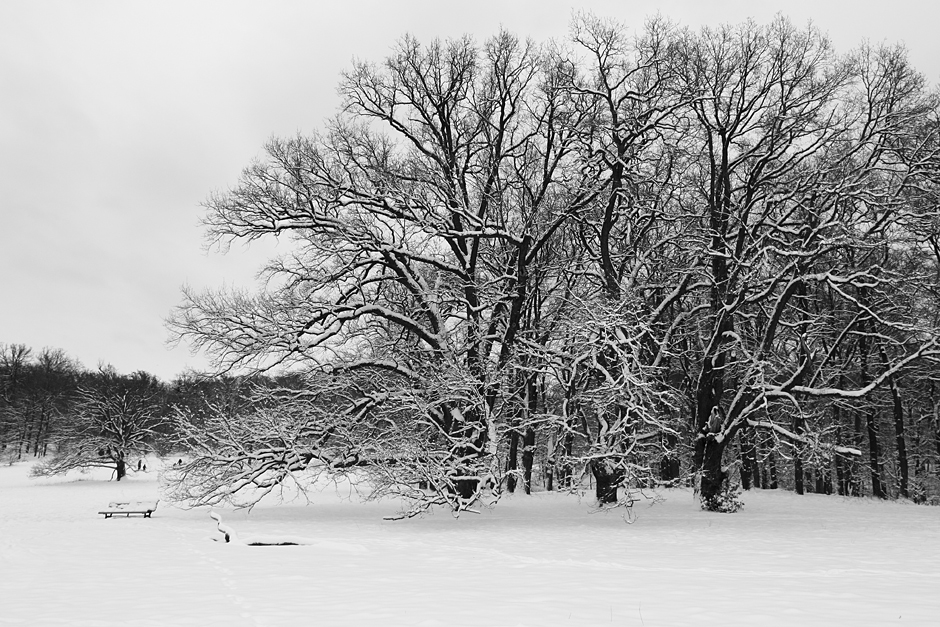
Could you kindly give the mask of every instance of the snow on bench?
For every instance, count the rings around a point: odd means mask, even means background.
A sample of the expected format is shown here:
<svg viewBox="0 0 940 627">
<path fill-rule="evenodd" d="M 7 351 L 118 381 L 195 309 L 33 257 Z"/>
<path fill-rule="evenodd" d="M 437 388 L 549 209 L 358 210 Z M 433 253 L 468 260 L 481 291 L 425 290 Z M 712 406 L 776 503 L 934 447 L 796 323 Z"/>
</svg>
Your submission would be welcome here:
<svg viewBox="0 0 940 627">
<path fill-rule="evenodd" d="M 153 511 L 157 509 L 158 501 L 147 501 L 143 502 L 111 502 L 106 509 L 97 512 L 104 515 L 106 519 L 116 515 L 124 515 L 128 517 L 132 514 L 141 514 L 146 518 L 150 518 Z"/>
</svg>

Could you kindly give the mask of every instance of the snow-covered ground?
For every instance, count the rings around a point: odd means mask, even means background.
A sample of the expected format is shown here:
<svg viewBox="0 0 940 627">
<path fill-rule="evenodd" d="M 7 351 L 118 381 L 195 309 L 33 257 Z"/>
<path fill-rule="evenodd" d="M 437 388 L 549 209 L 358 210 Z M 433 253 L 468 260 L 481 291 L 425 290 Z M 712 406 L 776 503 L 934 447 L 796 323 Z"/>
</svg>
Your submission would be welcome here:
<svg viewBox="0 0 940 627">
<path fill-rule="evenodd" d="M 668 491 L 662 504 L 638 503 L 633 524 L 624 523 L 623 512 L 595 512 L 589 500 L 555 494 L 506 497 L 494 510 L 455 519 L 443 512 L 412 520 L 387 521 L 382 518 L 398 511 L 395 503 L 358 503 L 333 490 L 313 495 L 314 504 L 263 504 L 250 511 L 219 511 L 241 536 L 285 534 L 316 540 L 311 546 L 249 547 L 211 541 L 220 536 L 206 510 L 179 510 L 163 502 L 152 518 L 104 518 L 95 512 L 114 500 L 153 500 L 159 496 L 155 472 L 116 483 L 94 474 L 40 480 L 27 478 L 28 465 L 0 466 L 0 625 L 242 626 L 423 625 L 640 625 L 646 627 L 701 625 L 940 625 L 940 508 L 758 490 L 743 496 L 747 507 L 733 515 L 702 512 L 687 491 Z"/>
</svg>

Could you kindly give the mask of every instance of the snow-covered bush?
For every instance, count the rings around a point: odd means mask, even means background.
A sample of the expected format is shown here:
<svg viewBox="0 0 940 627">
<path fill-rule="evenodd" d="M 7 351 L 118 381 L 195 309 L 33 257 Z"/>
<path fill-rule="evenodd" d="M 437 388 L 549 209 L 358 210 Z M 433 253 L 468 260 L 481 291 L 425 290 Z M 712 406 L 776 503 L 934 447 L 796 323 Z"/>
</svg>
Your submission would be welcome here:
<svg viewBox="0 0 940 627">
<path fill-rule="evenodd" d="M 701 500 L 702 509 L 709 511 L 723 513 L 733 513 L 744 507 L 744 503 L 740 500 L 741 492 L 740 484 L 726 481 L 719 492 L 713 496 L 702 495 Z"/>
</svg>

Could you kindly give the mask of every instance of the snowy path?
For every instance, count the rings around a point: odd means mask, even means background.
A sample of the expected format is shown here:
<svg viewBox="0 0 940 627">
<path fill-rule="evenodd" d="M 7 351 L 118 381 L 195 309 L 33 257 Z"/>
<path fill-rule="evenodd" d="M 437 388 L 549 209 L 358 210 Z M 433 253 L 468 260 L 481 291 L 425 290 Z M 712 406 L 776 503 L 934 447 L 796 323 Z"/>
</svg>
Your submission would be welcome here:
<svg viewBox="0 0 940 627">
<path fill-rule="evenodd" d="M 153 476 L 118 483 L 95 480 L 38 483 L 25 477 L 25 466 L 0 467 L 0 625 L 260 626 L 303 625 L 690 625 L 940 625 L 940 508 L 758 491 L 745 496 L 746 508 L 736 515 L 707 514 L 697 509 L 689 492 L 672 492 L 664 504 L 637 507 L 638 522 L 627 526 L 618 512 L 590 513 L 589 502 L 558 495 L 516 496 L 504 500 L 495 510 L 454 519 L 441 513 L 416 520 L 391 522 L 380 519 L 396 510 L 393 504 L 351 504 L 331 493 L 315 496 L 316 505 L 260 506 L 251 512 L 224 512 L 223 518 L 242 534 L 292 534 L 317 539 L 315 546 L 269 547 L 232 546 L 210 540 L 219 535 L 205 510 L 183 511 L 162 503 L 152 519 L 104 519 L 94 513 L 101 504 L 120 499 L 154 499 L 158 491 Z"/>
</svg>

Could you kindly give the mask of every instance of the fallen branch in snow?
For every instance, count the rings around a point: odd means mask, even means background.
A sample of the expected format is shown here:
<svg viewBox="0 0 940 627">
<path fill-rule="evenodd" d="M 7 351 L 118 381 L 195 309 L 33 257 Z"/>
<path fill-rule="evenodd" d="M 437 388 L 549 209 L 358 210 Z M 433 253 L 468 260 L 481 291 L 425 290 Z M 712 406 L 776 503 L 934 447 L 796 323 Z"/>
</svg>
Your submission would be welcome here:
<svg viewBox="0 0 940 627">
<path fill-rule="evenodd" d="M 227 543 L 252 546 L 279 546 L 308 545 L 317 544 L 314 540 L 306 538 L 294 536 L 276 536 L 272 535 L 258 536 L 254 536 L 246 538 L 240 538 L 232 527 L 223 523 L 220 515 L 214 512 L 210 512 L 209 516 L 217 522 L 217 528 L 224 536 L 224 541 Z"/>
<path fill-rule="evenodd" d="M 218 530 L 223 534 L 225 543 L 249 546 L 292 546 L 296 545 L 313 546 L 331 551 L 335 551 L 358 554 L 367 552 L 366 548 L 360 545 L 326 540 L 316 540 L 300 536 L 280 535 L 256 535 L 244 538 L 239 537 L 235 530 L 230 526 L 223 523 L 220 515 L 210 511 L 209 516 L 217 522 Z M 222 539 L 213 538 L 217 541 L 223 541 Z"/>
</svg>

